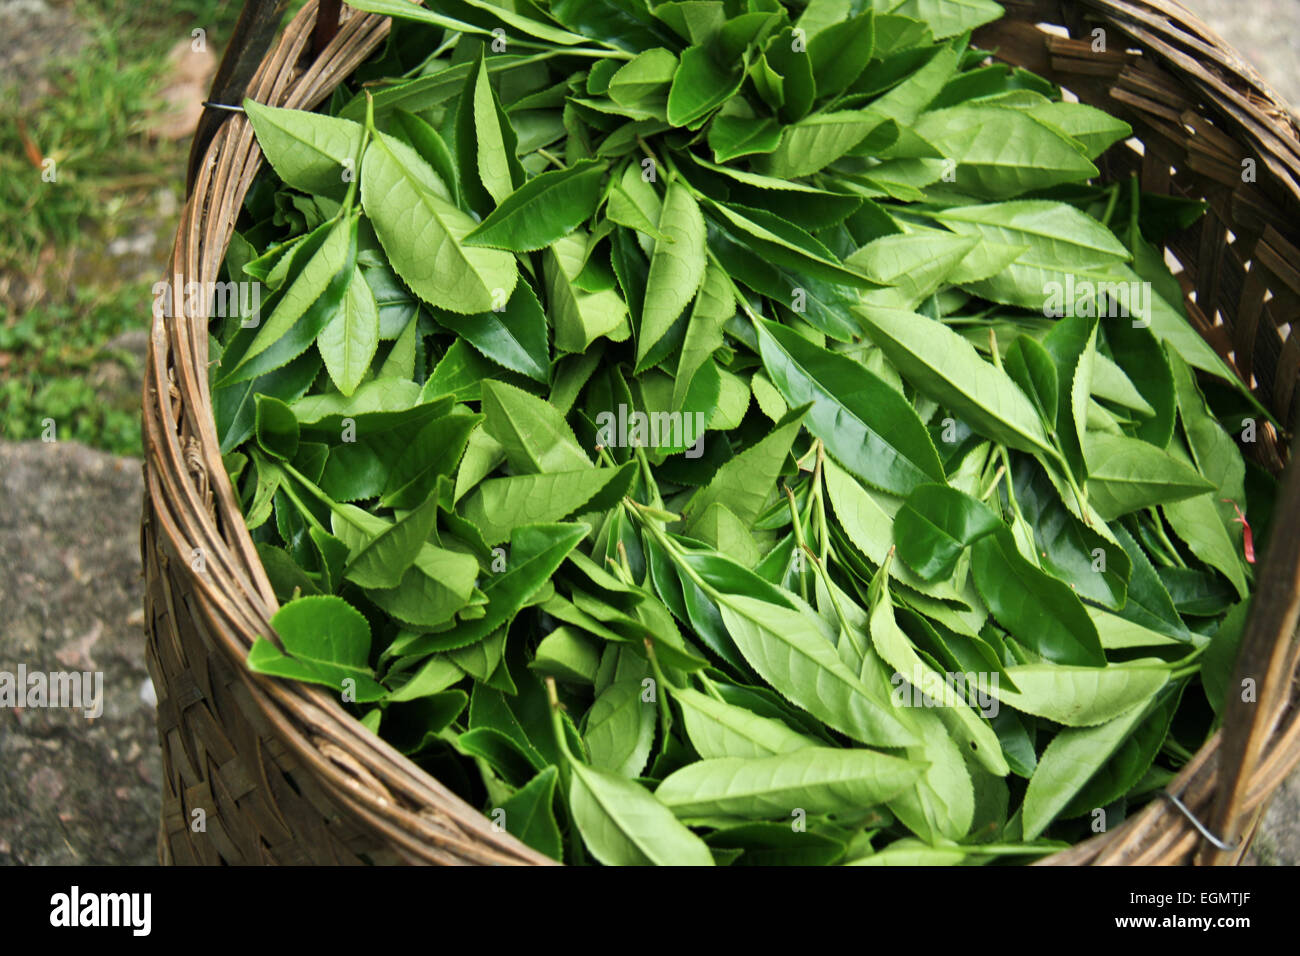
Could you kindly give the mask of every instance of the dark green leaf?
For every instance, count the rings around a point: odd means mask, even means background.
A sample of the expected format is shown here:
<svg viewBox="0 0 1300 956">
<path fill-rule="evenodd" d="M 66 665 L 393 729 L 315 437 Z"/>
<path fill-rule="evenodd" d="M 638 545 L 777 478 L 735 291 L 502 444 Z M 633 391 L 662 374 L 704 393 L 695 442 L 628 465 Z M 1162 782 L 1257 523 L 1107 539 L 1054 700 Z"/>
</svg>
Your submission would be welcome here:
<svg viewBox="0 0 1300 956">
<path fill-rule="evenodd" d="M 601 162 L 586 159 L 567 168 L 543 173 L 527 182 L 501 201 L 488 217 L 464 238 L 465 246 L 484 246 L 516 252 L 527 252 L 541 249 L 562 238 L 592 215 L 600 198 L 600 186 L 607 166 Z"/>
<path fill-rule="evenodd" d="M 972 547 L 972 571 L 977 588 L 993 616 L 1019 640 L 1046 659 L 1062 665 L 1105 667 L 1105 660 L 1096 628 L 1072 589 L 1028 562 L 1018 553 L 1010 531 L 1000 530 L 977 540 Z"/>
<path fill-rule="evenodd" d="M 916 487 L 895 516 L 894 535 L 899 557 L 924 581 L 950 577 L 960 555 L 978 539 L 1003 527 L 1001 520 L 982 502 L 954 488 L 936 484 L 924 484 Z"/>
</svg>

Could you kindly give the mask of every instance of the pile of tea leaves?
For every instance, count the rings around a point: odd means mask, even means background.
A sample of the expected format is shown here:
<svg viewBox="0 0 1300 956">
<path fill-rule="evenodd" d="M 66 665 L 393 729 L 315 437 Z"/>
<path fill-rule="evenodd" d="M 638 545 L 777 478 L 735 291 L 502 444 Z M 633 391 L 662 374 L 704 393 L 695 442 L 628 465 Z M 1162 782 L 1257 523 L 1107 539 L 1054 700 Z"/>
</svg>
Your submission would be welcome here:
<svg viewBox="0 0 1300 956">
<path fill-rule="evenodd" d="M 534 0 L 356 1 L 351 7 L 394 17 L 387 43 L 314 113 L 244 103 L 268 164 L 249 191 L 225 264 L 228 281 L 258 284 L 257 306 L 212 319 L 210 384 L 221 451 L 280 608 L 247 657 L 255 672 L 329 686 L 360 721 L 529 846 L 569 864 L 970 864 L 1030 861 L 1110 827 L 1159 791 L 1217 724 L 1271 511 L 1272 480 L 1240 453 L 1265 415 L 1187 320 L 1181 290 L 1158 249 L 1202 213 L 1201 204 L 1142 193 L 1135 182 L 1100 183 L 1095 159 L 1131 136 L 1129 126 L 971 44 L 972 31 L 1002 14 L 989 0 Z"/>
</svg>

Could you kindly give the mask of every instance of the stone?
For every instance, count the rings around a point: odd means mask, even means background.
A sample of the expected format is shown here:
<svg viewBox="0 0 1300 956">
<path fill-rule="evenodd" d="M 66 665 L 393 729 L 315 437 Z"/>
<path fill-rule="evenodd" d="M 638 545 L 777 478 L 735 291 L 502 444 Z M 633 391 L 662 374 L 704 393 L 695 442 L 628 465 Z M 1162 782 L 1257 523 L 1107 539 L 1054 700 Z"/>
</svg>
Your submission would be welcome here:
<svg viewBox="0 0 1300 956">
<path fill-rule="evenodd" d="M 76 708 L 0 707 L 0 864 L 154 864 L 160 803 L 161 764 L 153 708 L 140 694 L 146 680 L 139 533 L 142 480 L 139 460 L 112 456 L 71 442 L 0 444 L 0 601 L 5 625 L 0 629 L 0 670 L 15 674 L 20 663 L 30 672 L 89 671 L 103 674 L 103 715 L 93 720 Z"/>
</svg>

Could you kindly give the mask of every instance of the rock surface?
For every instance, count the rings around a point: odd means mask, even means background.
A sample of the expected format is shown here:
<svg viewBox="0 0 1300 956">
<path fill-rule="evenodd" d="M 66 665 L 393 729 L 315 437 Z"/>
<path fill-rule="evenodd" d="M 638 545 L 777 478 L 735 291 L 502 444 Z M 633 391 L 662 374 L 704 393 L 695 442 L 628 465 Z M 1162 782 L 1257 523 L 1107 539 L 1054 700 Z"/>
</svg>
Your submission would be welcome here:
<svg viewBox="0 0 1300 956">
<path fill-rule="evenodd" d="M 1183 0 L 1184 5 L 1190 8 L 1227 41 L 1288 103 L 1294 115 L 1300 108 L 1300 36 L 1294 28 L 1300 21 L 1300 0 L 1265 0 L 1259 3 L 1245 4 L 1238 0 Z"/>
<path fill-rule="evenodd" d="M 1253 842 L 1243 862 L 1247 865 L 1288 866 L 1300 866 L 1300 770 L 1296 770 L 1275 793 Z"/>
<path fill-rule="evenodd" d="M 0 444 L 0 580 L 0 672 L 88 672 L 102 675 L 102 716 L 89 720 L 81 709 L 42 707 L 0 709 L 0 864 L 154 864 L 162 771 L 152 707 L 141 694 L 149 680 L 145 662 L 139 547 L 140 461 L 108 455 L 71 442 Z"/>
<path fill-rule="evenodd" d="M 41 0 L 0 0 L 0 36 L 5 38 L 0 45 L 0 86 L 15 84 L 18 91 L 19 106 L 26 107 L 48 93 L 51 88 L 49 77 L 45 75 L 47 63 L 74 58 L 88 45 L 89 39 L 82 19 L 75 10 Z"/>
</svg>

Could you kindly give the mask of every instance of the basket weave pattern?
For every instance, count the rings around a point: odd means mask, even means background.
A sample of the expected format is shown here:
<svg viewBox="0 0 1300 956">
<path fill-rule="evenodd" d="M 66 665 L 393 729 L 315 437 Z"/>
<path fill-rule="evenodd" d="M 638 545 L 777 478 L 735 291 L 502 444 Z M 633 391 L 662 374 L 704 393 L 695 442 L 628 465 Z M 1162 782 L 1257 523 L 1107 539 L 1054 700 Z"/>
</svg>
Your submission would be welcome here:
<svg viewBox="0 0 1300 956">
<path fill-rule="evenodd" d="M 268 621 L 278 607 L 222 463 L 207 384 L 207 316 L 185 316 L 184 283 L 216 281 L 242 200 L 262 162 L 249 122 L 233 114 L 209 144 L 182 217 L 167 274 L 183 278 L 173 293 L 172 320 L 154 320 L 144 391 L 145 501 L 141 541 L 145 572 L 149 665 L 158 696 L 158 725 L 164 768 L 159 861 L 178 864 L 347 863 L 533 864 L 553 862 L 512 838 L 355 720 L 323 688 L 262 678 L 242 664 L 255 636 L 272 634 Z M 1168 0 L 1003 0 L 1008 17 L 977 32 L 975 42 L 1008 62 L 1033 70 L 1130 123 L 1142 152 L 1121 144 L 1103 156 L 1101 170 L 1108 180 L 1139 173 L 1144 189 L 1209 201 L 1210 213 L 1169 245 L 1196 329 L 1244 376 L 1290 435 L 1299 405 L 1300 345 L 1289 324 L 1300 315 L 1300 156 L 1294 124 L 1278 99 L 1204 24 Z M 1258 590 L 1238 669 L 1258 681 L 1259 702 L 1231 704 L 1223 726 L 1169 786 L 1215 832 L 1248 839 L 1269 796 L 1300 758 L 1300 714 L 1292 690 L 1299 656 L 1293 632 L 1300 609 L 1300 477 L 1294 467 L 1286 472 L 1271 548 L 1260 567 Z M 269 105 L 312 109 L 387 37 L 389 20 L 345 10 L 338 32 L 313 60 L 307 56 L 318 5 L 309 0 L 258 68 L 246 95 Z M 1052 864 L 1234 863 L 1242 854 L 1213 851 L 1177 808 L 1157 799 L 1118 828 L 1047 859 Z M 1286 457 L 1285 438 L 1262 422 L 1254 451 L 1263 465 L 1280 472 Z M 1256 182 L 1242 182 L 1242 159 L 1256 160 Z M 1093 30 L 1105 29 L 1108 52 L 1093 52 Z"/>
</svg>

